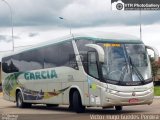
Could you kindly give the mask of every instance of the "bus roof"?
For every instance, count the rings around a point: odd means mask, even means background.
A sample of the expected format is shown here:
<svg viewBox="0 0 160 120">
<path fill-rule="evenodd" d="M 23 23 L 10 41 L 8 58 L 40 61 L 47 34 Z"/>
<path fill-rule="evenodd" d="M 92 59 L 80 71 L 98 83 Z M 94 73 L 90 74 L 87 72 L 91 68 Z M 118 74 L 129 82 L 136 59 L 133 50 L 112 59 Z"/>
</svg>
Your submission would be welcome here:
<svg viewBox="0 0 160 120">
<path fill-rule="evenodd" d="M 87 39 L 98 41 L 110 42 L 114 42 L 115 44 L 115 42 L 124 43 L 133 43 L 142 44 L 143 42 L 138 38 L 132 35 L 124 34 L 113 33 L 97 32 L 92 33 L 94 32 L 90 33 L 80 34 L 73 34 L 73 37 L 76 39 L 84 39 L 82 38 Z"/>
<path fill-rule="evenodd" d="M 91 40 L 105 42 L 123 43 L 139 44 L 143 44 L 143 42 L 138 38 L 134 36 L 125 34 L 110 33 L 102 32 L 89 32 L 91 33 L 86 33 L 72 34 L 67 36 L 61 37 L 63 38 L 54 39 L 38 44 L 34 46 L 26 47 L 24 49 L 18 50 L 15 52 L 11 52 L 4 55 L 5 56 L 7 57 L 8 56 L 20 53 L 26 51 L 34 49 L 45 46 L 58 43 L 60 42 L 64 42 L 70 40 L 74 39 L 73 38 L 77 40 Z"/>
</svg>

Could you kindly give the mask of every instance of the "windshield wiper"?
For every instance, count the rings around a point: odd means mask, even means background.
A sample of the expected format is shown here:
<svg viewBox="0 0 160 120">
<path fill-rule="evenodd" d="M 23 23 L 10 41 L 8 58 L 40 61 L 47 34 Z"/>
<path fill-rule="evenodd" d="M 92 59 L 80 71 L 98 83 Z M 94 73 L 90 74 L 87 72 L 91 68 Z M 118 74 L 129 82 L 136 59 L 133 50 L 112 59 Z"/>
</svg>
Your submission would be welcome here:
<svg viewBox="0 0 160 120">
<path fill-rule="evenodd" d="M 122 71 L 122 74 L 119 80 L 119 82 L 122 82 L 124 79 L 126 72 L 128 73 L 129 72 L 128 67 L 129 66 L 125 65 Z"/>
<path fill-rule="evenodd" d="M 130 56 L 128 56 L 129 58 L 129 62 L 132 67 L 132 70 L 136 73 L 138 77 L 141 81 L 142 83 L 144 80 L 144 79 L 140 72 L 139 71 L 133 63 Z"/>
</svg>

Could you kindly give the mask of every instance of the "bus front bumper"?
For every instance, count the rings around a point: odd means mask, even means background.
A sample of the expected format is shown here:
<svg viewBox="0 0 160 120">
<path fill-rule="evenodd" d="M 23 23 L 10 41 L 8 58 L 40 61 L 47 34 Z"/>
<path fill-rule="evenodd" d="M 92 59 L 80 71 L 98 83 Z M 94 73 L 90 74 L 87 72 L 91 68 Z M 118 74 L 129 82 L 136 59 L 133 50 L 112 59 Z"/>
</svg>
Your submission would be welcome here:
<svg viewBox="0 0 160 120">
<path fill-rule="evenodd" d="M 120 106 L 124 106 L 137 105 L 148 104 L 148 105 L 152 103 L 153 102 L 154 94 L 153 90 L 151 90 L 153 89 L 141 92 L 119 92 L 113 91 L 109 92 L 105 92 L 104 96 L 102 100 L 102 106 L 105 107 Z"/>
</svg>

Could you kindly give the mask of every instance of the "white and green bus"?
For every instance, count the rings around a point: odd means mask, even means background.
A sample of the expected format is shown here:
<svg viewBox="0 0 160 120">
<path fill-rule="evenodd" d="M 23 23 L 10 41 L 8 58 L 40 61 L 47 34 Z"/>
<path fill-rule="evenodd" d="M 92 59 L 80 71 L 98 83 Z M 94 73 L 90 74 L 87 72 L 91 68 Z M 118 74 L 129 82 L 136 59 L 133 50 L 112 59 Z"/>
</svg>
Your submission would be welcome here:
<svg viewBox="0 0 160 120">
<path fill-rule="evenodd" d="M 87 34 L 73 34 L 63 38 L 46 42 L 42 44 L 6 56 L 2 58 L 2 83 L 4 99 L 11 101 L 16 102 L 17 107 L 22 108 L 27 107 L 31 107 L 32 104 L 45 104 L 48 106 L 69 105 L 69 108 L 77 112 L 84 112 L 86 107 L 103 107 L 101 108 L 113 107 L 117 110 L 122 110 L 123 105 L 124 106 L 147 104 L 151 104 L 153 100 L 154 94 L 150 60 L 146 49 L 152 49 L 155 53 L 155 59 L 157 58 L 157 54 L 153 48 L 145 45 L 141 40 L 133 36 L 128 35 L 105 33 L 95 33 L 93 34 L 89 33 Z"/>
</svg>

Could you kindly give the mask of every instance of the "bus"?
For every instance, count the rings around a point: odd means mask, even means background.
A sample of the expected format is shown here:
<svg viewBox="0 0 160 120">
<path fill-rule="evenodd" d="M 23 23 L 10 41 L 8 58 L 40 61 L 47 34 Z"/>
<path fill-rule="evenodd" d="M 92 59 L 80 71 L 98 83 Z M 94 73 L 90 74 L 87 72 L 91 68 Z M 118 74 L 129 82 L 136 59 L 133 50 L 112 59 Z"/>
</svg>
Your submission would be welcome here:
<svg viewBox="0 0 160 120">
<path fill-rule="evenodd" d="M 158 54 L 154 48 L 147 46 L 137 37 L 129 35 L 112 33 L 86 33 L 84 34 L 73 34 L 59 39 L 48 41 L 26 49 L 13 53 L 2 58 L 2 76 L 3 98 L 10 101 L 16 102 L 16 106 L 20 108 L 31 107 L 32 104 L 44 104 L 49 107 L 55 107 L 59 105 L 68 105 L 70 110 L 73 110 L 78 113 L 84 112 L 87 107 L 115 108 L 115 110 L 122 110 L 123 106 L 140 105 L 144 104 L 149 105 L 153 102 L 154 94 L 151 67 L 149 56 L 147 50 L 149 49 L 154 52 L 155 61 L 158 57 Z"/>
</svg>

